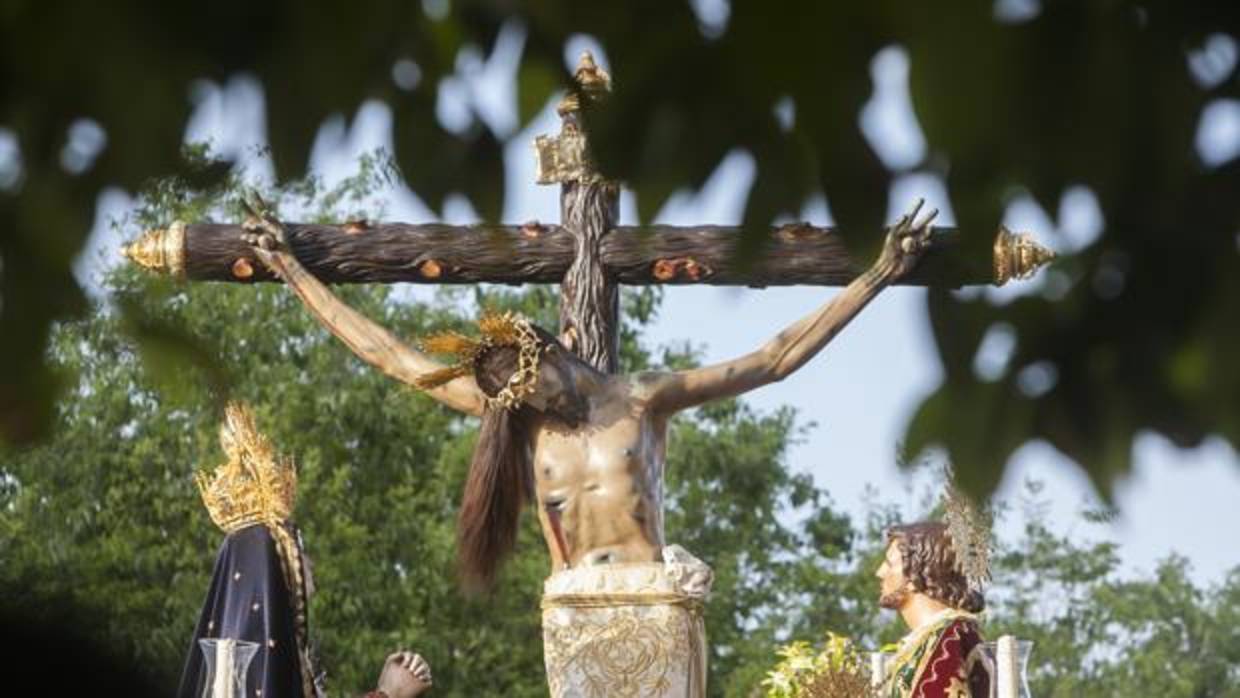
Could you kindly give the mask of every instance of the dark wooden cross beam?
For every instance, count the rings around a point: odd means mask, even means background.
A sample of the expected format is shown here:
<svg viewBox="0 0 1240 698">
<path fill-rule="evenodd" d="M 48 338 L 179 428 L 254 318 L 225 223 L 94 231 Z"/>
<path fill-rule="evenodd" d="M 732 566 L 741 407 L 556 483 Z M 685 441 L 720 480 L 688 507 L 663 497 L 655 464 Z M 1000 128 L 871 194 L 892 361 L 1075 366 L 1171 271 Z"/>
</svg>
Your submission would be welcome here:
<svg viewBox="0 0 1240 698">
<path fill-rule="evenodd" d="M 619 313 L 618 291 L 621 284 L 706 284 L 760 287 L 783 285 L 845 285 L 865 269 L 849 256 L 839 235 L 830 229 L 801 224 L 773 227 L 754 255 L 737 255 L 742 230 L 734 227 L 617 226 L 619 185 L 602 178 L 590 162 L 580 111 L 605 96 L 610 80 L 587 53 L 577 71 L 578 90 L 560 102 L 561 134 L 536 139 L 539 183 L 561 185 L 561 224 L 509 225 L 381 224 L 359 221 L 336 225 L 287 224 L 290 248 L 304 266 L 326 283 L 561 283 L 560 333 L 574 351 L 602 371 L 617 370 Z M 241 224 L 178 224 L 148 232 L 125 248 L 124 253 L 141 266 L 187 279 L 250 283 L 275 280 L 243 241 Z M 965 284 L 1001 283 L 1030 275 L 1053 256 L 1026 234 L 1017 235 L 1001 228 L 991 248 L 966 250 L 956 229 L 936 229 L 931 247 L 905 284 L 957 287 Z"/>
</svg>

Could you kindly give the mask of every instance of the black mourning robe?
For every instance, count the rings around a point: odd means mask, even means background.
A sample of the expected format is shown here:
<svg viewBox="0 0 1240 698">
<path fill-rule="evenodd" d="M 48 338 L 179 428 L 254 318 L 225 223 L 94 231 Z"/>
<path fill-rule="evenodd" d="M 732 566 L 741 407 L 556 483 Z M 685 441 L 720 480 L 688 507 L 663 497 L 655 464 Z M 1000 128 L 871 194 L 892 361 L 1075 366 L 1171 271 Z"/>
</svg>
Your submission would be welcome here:
<svg viewBox="0 0 1240 698">
<path fill-rule="evenodd" d="M 291 586 L 284 570 L 295 564 L 298 572 L 292 576 L 301 578 L 301 552 L 296 531 L 289 526 L 285 540 L 295 541 L 293 548 L 282 561 L 282 546 L 266 525 L 256 524 L 228 534 L 220 548 L 209 589 L 190 645 L 177 696 L 181 698 L 201 698 L 207 677 L 207 662 L 197 640 L 205 638 L 245 640 L 259 644 L 259 649 L 249 666 L 245 698 L 314 698 L 314 673 L 308 653 L 302 648 L 306 642 L 305 589 Z"/>
</svg>

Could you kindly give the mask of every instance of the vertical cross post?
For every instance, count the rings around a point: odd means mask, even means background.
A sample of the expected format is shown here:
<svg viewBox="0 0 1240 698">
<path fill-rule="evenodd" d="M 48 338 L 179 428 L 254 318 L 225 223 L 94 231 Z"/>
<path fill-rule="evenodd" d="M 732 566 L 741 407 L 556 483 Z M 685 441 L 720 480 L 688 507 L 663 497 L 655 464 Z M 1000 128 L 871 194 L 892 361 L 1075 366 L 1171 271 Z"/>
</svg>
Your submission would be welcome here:
<svg viewBox="0 0 1240 698">
<path fill-rule="evenodd" d="M 575 256 L 561 283 L 560 334 L 566 345 L 584 360 L 603 372 L 612 373 L 618 371 L 619 285 L 602 260 L 601 241 L 618 223 L 619 184 L 605 179 L 599 174 L 590 157 L 587 138 L 582 122 L 583 113 L 603 100 L 610 88 L 610 79 L 588 52 L 583 54 L 575 73 L 576 89 L 565 96 L 558 108 L 562 121 L 560 133 L 556 137 L 541 136 L 536 139 L 538 184 L 561 184 L 561 224 L 575 239 Z"/>
</svg>

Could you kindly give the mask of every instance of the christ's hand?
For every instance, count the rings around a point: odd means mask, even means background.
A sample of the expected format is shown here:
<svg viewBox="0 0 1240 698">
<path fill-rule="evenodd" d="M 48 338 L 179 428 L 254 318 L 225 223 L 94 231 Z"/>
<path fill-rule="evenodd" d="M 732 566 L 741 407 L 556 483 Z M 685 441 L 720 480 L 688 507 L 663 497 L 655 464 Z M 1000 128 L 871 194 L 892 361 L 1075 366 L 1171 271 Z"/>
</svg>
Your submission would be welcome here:
<svg viewBox="0 0 1240 698">
<path fill-rule="evenodd" d="M 899 221 L 889 229 L 879 259 L 876 263 L 874 269 L 884 281 L 889 283 L 903 277 L 913 269 L 929 246 L 932 233 L 932 224 L 938 213 L 937 209 L 931 211 L 918 221 L 917 217 L 925 201 L 919 199 L 912 211 L 901 217 Z"/>
<path fill-rule="evenodd" d="M 252 191 L 244 202 L 248 215 L 242 226 L 247 232 L 242 239 L 254 248 L 255 255 L 265 264 L 278 274 L 280 270 L 273 264 L 276 251 L 290 252 L 284 226 L 275 216 L 266 202 Z"/>
<path fill-rule="evenodd" d="M 853 280 L 847 287 L 818 310 L 786 328 L 759 349 L 736 359 L 695 369 L 644 376 L 640 383 L 643 395 L 652 409 L 668 414 L 716 399 L 735 396 L 787 377 L 817 353 L 863 308 L 884 288 L 911 271 L 929 246 L 933 220 L 937 215 L 937 209 L 917 220 L 924 201 L 919 201 L 913 210 L 889 229 L 879 259 L 869 271 Z"/>
<path fill-rule="evenodd" d="M 344 303 L 300 263 L 289 244 L 289 235 L 270 207 L 252 192 L 244 203 L 249 215 L 243 225 L 243 240 L 252 247 L 253 255 L 294 291 L 313 315 L 360 358 L 406 384 L 415 385 L 420 377 L 430 372 L 442 369 L 442 365 L 407 345 L 391 333 Z M 427 392 L 430 396 L 454 409 L 477 416 L 483 413 L 484 397 L 473 379 L 464 377 Z"/>
</svg>

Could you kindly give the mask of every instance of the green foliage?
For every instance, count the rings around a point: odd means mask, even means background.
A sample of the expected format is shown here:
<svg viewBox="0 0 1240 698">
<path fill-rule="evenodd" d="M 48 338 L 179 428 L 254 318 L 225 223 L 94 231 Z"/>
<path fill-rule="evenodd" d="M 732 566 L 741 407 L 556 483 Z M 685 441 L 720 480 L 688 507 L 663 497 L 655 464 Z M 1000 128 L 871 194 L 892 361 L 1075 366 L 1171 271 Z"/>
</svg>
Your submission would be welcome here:
<svg viewBox="0 0 1240 698">
<path fill-rule="evenodd" d="M 1134 695 L 1240 697 L 1240 632 L 1236 624 L 1240 610 L 1240 567 L 1215 586 L 1204 588 L 1190 580 L 1188 561 L 1174 554 L 1161 562 L 1150 577 L 1123 580 L 1119 575 L 1119 559 L 1112 543 L 1081 544 L 1049 531 L 1044 514 L 1033 505 L 1025 513 L 1026 525 L 1023 537 L 1007 548 L 998 560 L 992 602 L 995 608 L 987 625 L 988 635 L 1012 634 L 1034 642 L 1030 667 L 1030 685 L 1035 696 L 1097 698 Z M 1031 493 L 1036 498 L 1038 487 L 1032 486 Z"/>
<path fill-rule="evenodd" d="M 766 691 L 766 698 L 863 698 L 871 693 L 870 682 L 870 670 L 864 654 L 846 637 L 827 631 L 823 648 L 817 651 L 807 642 L 799 641 L 783 646 L 777 651 L 780 661 L 761 682 Z"/>
</svg>

